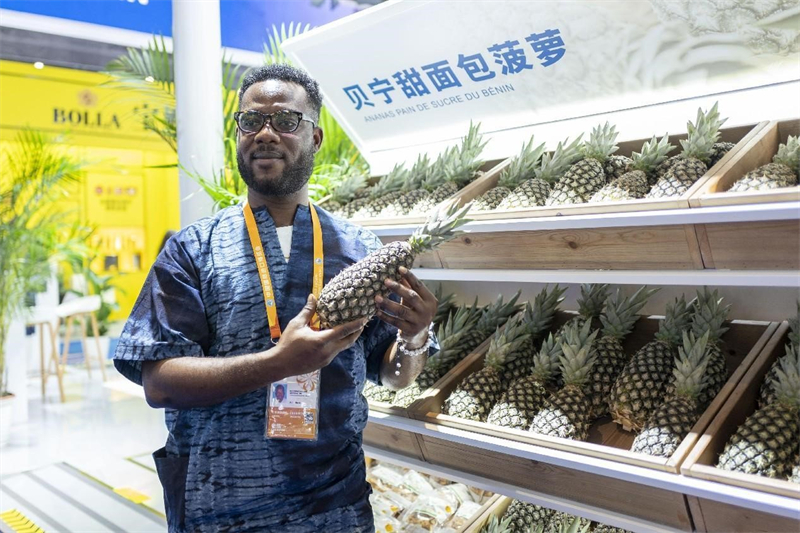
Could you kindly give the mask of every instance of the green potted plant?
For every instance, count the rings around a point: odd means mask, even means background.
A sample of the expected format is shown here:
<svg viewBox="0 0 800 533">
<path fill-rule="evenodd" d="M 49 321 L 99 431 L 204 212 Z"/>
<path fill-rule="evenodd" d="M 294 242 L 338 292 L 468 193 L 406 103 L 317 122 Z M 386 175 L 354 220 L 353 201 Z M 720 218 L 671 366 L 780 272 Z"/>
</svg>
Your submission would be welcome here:
<svg viewBox="0 0 800 533">
<path fill-rule="evenodd" d="M 0 422 L 8 425 L 14 396 L 8 390 L 16 385 L 7 381 L 7 365 L 9 358 L 25 356 L 18 353 L 24 347 L 8 345 L 8 335 L 12 320 L 23 317 L 25 310 L 25 298 L 28 293 L 40 291 L 57 261 L 85 253 L 79 232 L 74 231 L 75 227 L 67 222 L 68 214 L 54 210 L 54 200 L 69 194 L 67 186 L 77 182 L 85 165 L 81 160 L 67 153 L 60 138 L 54 139 L 34 130 L 23 130 L 0 153 L 0 246 L 0 377 Z M 7 427 L 0 427 L 0 440 L 7 440 L 9 432 Z"/>
</svg>

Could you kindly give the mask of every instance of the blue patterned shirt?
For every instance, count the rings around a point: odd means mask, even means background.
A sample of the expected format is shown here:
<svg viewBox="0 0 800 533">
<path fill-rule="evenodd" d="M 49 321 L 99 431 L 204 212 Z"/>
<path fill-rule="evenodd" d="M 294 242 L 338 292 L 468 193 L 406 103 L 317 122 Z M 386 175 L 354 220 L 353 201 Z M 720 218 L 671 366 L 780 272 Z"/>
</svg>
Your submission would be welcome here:
<svg viewBox="0 0 800 533">
<path fill-rule="evenodd" d="M 284 533 L 320 531 L 350 533 L 373 530 L 360 436 L 367 422 L 368 405 L 361 393 L 366 378 L 378 383 L 381 362 L 397 331 L 382 321 L 372 319 L 354 346 L 342 352 L 322 371 L 318 441 L 269 440 L 264 437 L 267 387 L 210 407 L 165 411 L 169 440 L 156 458 L 164 488 L 170 532 L 277 531 Z M 269 350 L 272 346 L 261 286 L 241 207 L 233 206 L 191 225 L 170 239 L 154 264 L 122 334 L 114 357 L 118 371 L 140 385 L 142 362 L 177 357 L 226 357 Z M 296 212 L 289 261 L 284 260 L 273 221 L 264 207 L 254 210 L 276 294 L 278 314 L 282 329 L 301 311 L 311 290 L 313 243 L 309 208 L 301 205 Z M 325 281 L 382 245 L 374 234 L 318 209 L 324 239 Z"/>
</svg>

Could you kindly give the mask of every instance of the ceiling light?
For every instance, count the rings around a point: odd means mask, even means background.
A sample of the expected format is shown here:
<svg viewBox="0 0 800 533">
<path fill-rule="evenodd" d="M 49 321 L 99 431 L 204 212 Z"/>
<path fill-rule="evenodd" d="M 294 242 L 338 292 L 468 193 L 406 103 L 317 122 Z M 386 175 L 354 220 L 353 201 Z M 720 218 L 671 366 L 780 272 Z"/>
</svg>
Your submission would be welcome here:
<svg viewBox="0 0 800 533">
<path fill-rule="evenodd" d="M 44 64 L 43 62 L 38 61 L 33 64 L 33 66 L 37 69 L 43 69 L 45 65 Z"/>
</svg>

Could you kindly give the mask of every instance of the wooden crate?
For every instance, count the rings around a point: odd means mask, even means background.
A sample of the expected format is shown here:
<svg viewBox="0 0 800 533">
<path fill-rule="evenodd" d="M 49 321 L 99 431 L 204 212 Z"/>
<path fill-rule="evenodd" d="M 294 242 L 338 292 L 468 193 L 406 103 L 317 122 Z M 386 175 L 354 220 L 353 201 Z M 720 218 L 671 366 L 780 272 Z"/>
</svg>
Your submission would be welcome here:
<svg viewBox="0 0 800 533">
<path fill-rule="evenodd" d="M 464 420 L 442 414 L 443 402 L 463 378 L 482 367 L 485 351 L 475 353 L 447 375 L 438 394 L 427 398 L 421 408 L 426 412 L 418 418 L 426 422 L 523 443 L 677 474 L 681 464 L 698 438 L 777 328 L 776 323 L 733 321 L 724 337 L 723 353 L 727 355 L 730 377 L 726 384 L 673 456 L 669 458 L 658 458 L 629 452 L 635 434 L 624 431 L 607 417 L 592 424 L 588 443 L 539 435 L 521 430 L 511 430 L 484 423 Z M 421 435 L 422 453 L 428 462 L 459 469 L 540 492 L 568 498 L 602 508 L 691 531 L 685 497 L 681 494 L 563 467 L 494 453 L 490 451 L 428 435 Z M 658 318 L 642 318 L 624 344 L 627 352 L 631 354 L 651 340 L 658 327 Z M 620 494 L 612 499 L 609 494 Z"/>
<path fill-rule="evenodd" d="M 800 269 L 800 219 L 779 221 L 702 224 L 696 226 L 699 244 L 705 268 L 728 269 Z M 800 119 L 771 122 L 762 129 L 690 198 L 691 207 L 727 206 L 794 201 L 800 201 L 800 186 L 758 192 L 732 193 L 726 192 L 736 181 L 750 171 L 771 161 L 780 143 L 785 142 L 788 136 L 800 134 Z"/>
<path fill-rule="evenodd" d="M 482 174 L 442 203 L 456 203 L 462 205 L 470 201 L 480 195 L 485 189 L 483 183 L 493 180 L 495 184 L 499 176 L 502 171 L 509 162 L 509 159 L 498 159 L 485 162 L 479 169 Z M 390 218 L 351 219 L 352 222 L 367 226 L 373 226 L 421 224 L 427 219 L 426 215 L 410 215 Z"/>
<path fill-rule="evenodd" d="M 492 516 L 496 516 L 499 518 L 505 513 L 513 500 L 507 497 L 499 495 L 494 495 L 487 503 L 482 511 L 474 522 L 470 525 L 462 530 L 465 533 L 480 533 L 484 526 L 486 526 Z"/>
<path fill-rule="evenodd" d="M 800 135 L 800 119 L 769 122 L 752 136 L 744 147 L 740 150 L 721 167 L 716 166 L 720 170 L 710 176 L 689 200 L 691 207 L 703 207 L 729 205 L 741 205 L 757 203 L 768 203 L 786 201 L 800 201 L 800 185 L 792 187 L 754 192 L 727 192 L 732 185 L 750 171 L 771 162 L 780 144 L 785 143 L 790 135 Z"/>
<path fill-rule="evenodd" d="M 581 204 L 549 207 L 545 206 L 530 208 L 503 210 L 495 210 L 483 213 L 470 213 L 470 217 L 476 220 L 502 220 L 520 218 L 616 213 L 685 208 L 689 208 L 689 199 L 700 190 L 711 177 L 716 175 L 758 132 L 766 126 L 768 122 L 721 129 L 720 141 L 733 142 L 737 145 L 732 149 L 685 193 L 679 197 L 658 199 L 641 199 L 593 204 Z M 650 139 L 637 139 L 618 143 L 619 149 L 614 155 L 631 156 L 634 151 L 640 151 L 644 142 Z M 481 182 L 481 194 L 497 185 L 499 174 Z M 670 135 L 670 142 L 678 148 L 672 154 L 680 153 L 680 140 L 686 139 L 687 133 L 677 135 Z"/>
<path fill-rule="evenodd" d="M 800 500 L 800 487 L 794 483 L 760 476 L 726 471 L 715 467 L 716 462 L 725 445 L 745 419 L 755 411 L 761 385 L 766 374 L 773 363 L 784 354 L 789 332 L 788 324 L 783 322 L 768 342 L 741 381 L 709 425 L 683 464 L 681 470 L 684 475 L 725 484 L 769 493 Z M 704 498 L 694 498 L 689 501 L 694 513 L 700 517 L 696 521 L 699 531 L 718 532 L 737 530 L 742 531 L 800 531 L 800 524 L 798 520 L 746 509 Z"/>
</svg>

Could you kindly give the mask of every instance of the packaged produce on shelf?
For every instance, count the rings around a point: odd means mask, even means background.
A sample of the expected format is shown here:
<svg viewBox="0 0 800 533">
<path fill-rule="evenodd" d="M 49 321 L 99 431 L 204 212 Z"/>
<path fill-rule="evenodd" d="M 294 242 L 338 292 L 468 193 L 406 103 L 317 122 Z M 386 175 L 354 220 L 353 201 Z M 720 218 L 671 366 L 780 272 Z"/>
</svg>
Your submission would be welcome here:
<svg viewBox="0 0 800 533">
<path fill-rule="evenodd" d="M 475 520 L 482 507 L 492 495 L 481 490 L 443 479 L 425 475 L 414 470 L 401 468 L 386 464 L 373 462 L 367 473 L 367 478 L 374 490 L 370 498 L 376 525 L 376 532 L 388 531 L 405 532 L 414 531 L 443 533 L 447 531 L 458 531 Z"/>
</svg>

